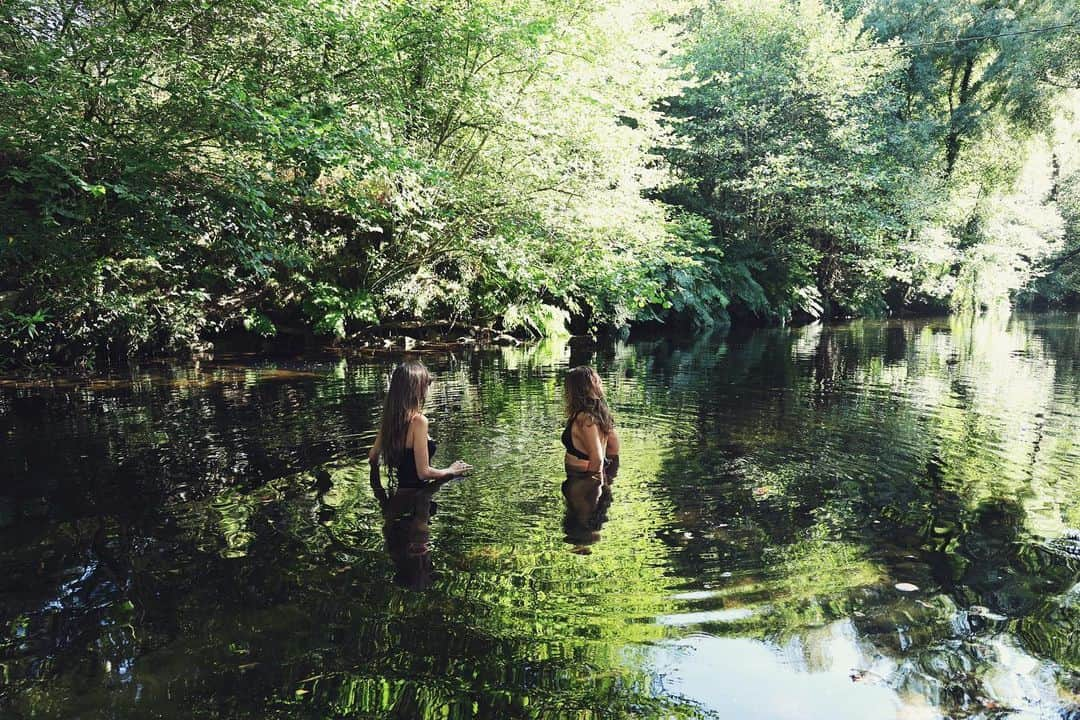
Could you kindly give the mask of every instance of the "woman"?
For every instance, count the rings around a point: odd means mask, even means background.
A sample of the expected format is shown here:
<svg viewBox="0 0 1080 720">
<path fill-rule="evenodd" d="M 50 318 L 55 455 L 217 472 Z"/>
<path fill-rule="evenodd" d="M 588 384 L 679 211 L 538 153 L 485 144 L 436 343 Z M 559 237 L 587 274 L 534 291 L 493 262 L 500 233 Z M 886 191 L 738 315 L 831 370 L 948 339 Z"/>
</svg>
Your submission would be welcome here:
<svg viewBox="0 0 1080 720">
<path fill-rule="evenodd" d="M 377 476 L 380 459 L 387 465 L 399 488 L 421 488 L 433 481 L 446 480 L 469 472 L 472 467 L 458 459 L 447 468 L 435 468 L 430 463 L 436 449 L 436 443 L 428 437 L 428 420 L 421 412 L 433 379 L 424 365 L 415 361 L 408 361 L 397 366 L 392 376 L 384 407 L 380 429 L 369 453 L 373 482 Z"/>
<path fill-rule="evenodd" d="M 564 463 L 568 471 L 591 473 L 599 473 L 608 467 L 608 476 L 612 464 L 617 462 L 619 451 L 619 440 L 611 413 L 607 405 L 601 379 L 591 367 L 580 366 L 573 369 L 567 374 L 564 390 L 567 422 L 561 438 L 565 449 Z"/>
</svg>

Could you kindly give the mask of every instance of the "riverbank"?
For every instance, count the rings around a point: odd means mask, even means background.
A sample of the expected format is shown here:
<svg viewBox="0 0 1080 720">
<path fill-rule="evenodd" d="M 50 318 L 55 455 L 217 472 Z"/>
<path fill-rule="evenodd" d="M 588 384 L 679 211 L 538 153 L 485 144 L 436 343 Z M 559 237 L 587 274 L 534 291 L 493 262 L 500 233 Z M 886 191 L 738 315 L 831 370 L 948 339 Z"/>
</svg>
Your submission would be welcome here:
<svg viewBox="0 0 1080 720">
<path fill-rule="evenodd" d="M 128 366 L 191 360 L 200 361 L 220 356 L 274 359 L 283 357 L 356 355 L 367 357 L 399 357 L 404 354 L 427 355 L 459 354 L 471 350 L 486 350 L 527 345 L 553 338 L 579 348 L 596 348 L 615 340 L 671 338 L 678 340 L 705 333 L 744 336 L 762 328 L 797 327 L 817 323 L 834 326 L 857 321 L 882 322 L 941 319 L 950 316 L 946 312 L 929 307 L 920 312 L 909 312 L 885 318 L 852 316 L 827 318 L 798 317 L 797 321 L 783 325 L 746 316 L 704 327 L 696 326 L 689 320 L 635 322 L 618 328 L 608 327 L 592 332 L 581 332 L 589 325 L 579 320 L 546 327 L 550 335 L 542 335 L 519 328 L 515 333 L 491 325 L 451 321 L 402 321 L 370 326 L 339 340 L 315 334 L 308 329 L 283 326 L 272 336 L 264 337 L 246 330 L 238 329 L 209 338 L 179 352 L 147 352 L 126 356 L 97 355 L 94 359 L 87 357 L 72 363 L 0 364 L 0 372 L 10 378 L 50 378 L 74 374 L 87 377 L 122 369 Z M 1046 314 L 1080 311 L 1079 305 L 1070 307 L 1010 310 L 1006 308 L 992 312 Z M 966 313 L 977 318 L 981 313 Z"/>
</svg>

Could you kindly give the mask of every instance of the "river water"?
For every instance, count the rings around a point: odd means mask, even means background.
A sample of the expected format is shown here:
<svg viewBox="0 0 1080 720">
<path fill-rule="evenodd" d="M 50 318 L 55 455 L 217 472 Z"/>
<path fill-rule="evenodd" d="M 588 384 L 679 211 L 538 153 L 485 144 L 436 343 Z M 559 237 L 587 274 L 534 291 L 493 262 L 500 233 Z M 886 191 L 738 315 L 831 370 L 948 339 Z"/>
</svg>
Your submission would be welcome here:
<svg viewBox="0 0 1080 720">
<path fill-rule="evenodd" d="M 388 373 L 397 357 L 220 358 L 199 364 L 162 364 L 93 379 L 0 380 L 0 716 L 7 718 L 464 718 L 1069 718 L 1080 716 L 1080 316 L 1014 316 L 841 324 L 587 346 L 554 342 L 493 352 L 425 358 L 438 377 L 427 408 L 442 465 L 461 456 L 476 467 L 474 475 L 427 493 L 377 498 L 365 463 Z M 581 362 L 596 365 L 604 379 L 624 442 L 619 472 L 609 486 L 565 482 L 560 445 L 562 374 Z"/>
</svg>

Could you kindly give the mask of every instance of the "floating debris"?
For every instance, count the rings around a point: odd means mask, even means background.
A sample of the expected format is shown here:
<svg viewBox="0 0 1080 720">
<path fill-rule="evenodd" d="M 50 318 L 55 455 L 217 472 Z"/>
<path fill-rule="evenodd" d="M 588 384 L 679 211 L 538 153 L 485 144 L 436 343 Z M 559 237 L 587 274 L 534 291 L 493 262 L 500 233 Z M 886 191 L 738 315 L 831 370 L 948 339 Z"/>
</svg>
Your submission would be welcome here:
<svg viewBox="0 0 1080 720">
<path fill-rule="evenodd" d="M 979 605 L 973 605 L 968 610 L 968 615 L 995 621 L 1001 621 L 1008 620 L 1006 616 L 993 612 L 987 607 Z"/>
</svg>

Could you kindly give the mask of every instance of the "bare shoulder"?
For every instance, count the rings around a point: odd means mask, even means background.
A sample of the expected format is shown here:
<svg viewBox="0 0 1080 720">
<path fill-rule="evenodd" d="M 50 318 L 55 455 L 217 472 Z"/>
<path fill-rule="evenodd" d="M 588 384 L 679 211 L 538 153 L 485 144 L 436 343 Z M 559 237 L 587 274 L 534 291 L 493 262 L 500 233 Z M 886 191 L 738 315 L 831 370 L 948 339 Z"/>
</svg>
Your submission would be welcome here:
<svg viewBox="0 0 1080 720">
<path fill-rule="evenodd" d="M 418 413 L 411 418 L 406 432 L 405 448 L 414 447 L 416 438 L 426 438 L 428 433 L 428 419 L 423 415 Z"/>
<path fill-rule="evenodd" d="M 578 414 L 574 421 L 574 425 L 582 429 L 586 429 L 594 427 L 596 423 L 593 417 L 587 413 L 583 412 Z"/>
</svg>

